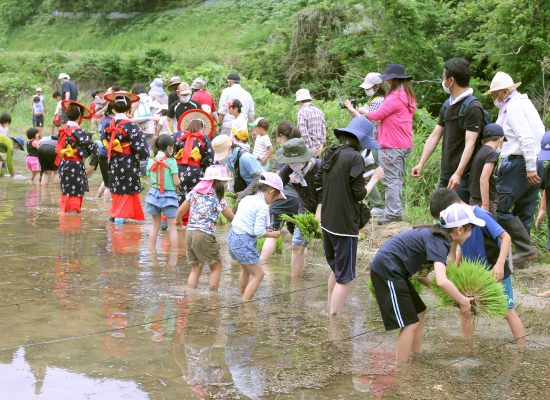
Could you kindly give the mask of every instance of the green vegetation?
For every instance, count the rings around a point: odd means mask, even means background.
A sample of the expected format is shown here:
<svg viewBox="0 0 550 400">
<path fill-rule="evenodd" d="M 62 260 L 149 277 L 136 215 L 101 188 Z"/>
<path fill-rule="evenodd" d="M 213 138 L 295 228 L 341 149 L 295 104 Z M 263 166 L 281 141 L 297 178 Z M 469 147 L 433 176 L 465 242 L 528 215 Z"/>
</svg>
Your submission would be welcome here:
<svg viewBox="0 0 550 400">
<path fill-rule="evenodd" d="M 283 250 L 283 241 L 282 236 L 279 236 L 276 240 L 275 248 L 274 253 L 277 254 L 282 254 Z M 267 238 L 263 237 L 257 239 L 257 251 L 261 253 L 264 244 L 266 239 Z"/>
<path fill-rule="evenodd" d="M 315 216 L 314 214 L 306 211 L 305 213 L 297 215 L 293 218 L 285 214 L 281 215 L 281 219 L 284 221 L 290 222 L 294 224 L 299 228 L 301 236 L 308 242 L 312 242 L 313 239 L 322 239 L 323 237 L 320 222 Z"/>
<path fill-rule="evenodd" d="M 493 275 L 491 271 L 485 269 L 485 266 L 480 262 L 470 262 L 462 261 L 459 268 L 454 264 L 447 265 L 447 278 L 455 285 L 459 292 L 468 297 L 475 298 L 472 302 L 472 312 L 476 317 L 483 316 L 489 319 L 504 318 L 507 314 L 507 296 L 502 293 L 503 287 Z M 457 303 L 438 286 L 435 280 L 432 280 L 432 289 L 435 295 L 439 297 L 441 306 L 449 306 L 460 307 Z"/>
<path fill-rule="evenodd" d="M 420 295 L 426 288 L 426 286 L 421 283 L 417 280 L 412 280 L 410 281 L 416 292 Z M 368 288 L 372 296 L 375 300 L 377 300 L 375 290 L 371 280 L 369 279 L 366 286 L 364 287 Z"/>
</svg>

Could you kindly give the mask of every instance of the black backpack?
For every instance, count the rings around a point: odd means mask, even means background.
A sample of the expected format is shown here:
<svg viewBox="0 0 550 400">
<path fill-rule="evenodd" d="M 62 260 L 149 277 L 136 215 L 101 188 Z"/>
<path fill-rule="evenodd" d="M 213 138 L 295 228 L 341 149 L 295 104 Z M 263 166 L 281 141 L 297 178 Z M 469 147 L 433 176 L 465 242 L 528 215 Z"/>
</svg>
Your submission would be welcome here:
<svg viewBox="0 0 550 400">
<path fill-rule="evenodd" d="M 445 123 L 454 121 L 458 120 L 459 126 L 461 130 L 465 132 L 464 126 L 465 116 L 466 111 L 471 102 L 475 100 L 478 100 L 476 96 L 471 95 L 466 97 L 460 107 L 458 114 L 454 117 L 447 119 L 447 112 L 450 105 L 450 99 L 447 99 L 443 105 L 443 109 L 444 121 Z M 485 126 L 491 123 L 490 114 L 483 108 L 483 120 L 480 133 L 478 135 L 475 146 L 474 153 L 481 147 L 481 139 L 483 130 Z"/>
<path fill-rule="evenodd" d="M 248 186 L 245 181 L 242 177 L 240 173 L 240 167 L 239 162 L 242 155 L 242 154 L 246 152 L 244 149 L 239 148 L 234 167 L 235 173 L 235 178 L 234 189 L 235 193 L 238 193 L 246 189 Z"/>
</svg>

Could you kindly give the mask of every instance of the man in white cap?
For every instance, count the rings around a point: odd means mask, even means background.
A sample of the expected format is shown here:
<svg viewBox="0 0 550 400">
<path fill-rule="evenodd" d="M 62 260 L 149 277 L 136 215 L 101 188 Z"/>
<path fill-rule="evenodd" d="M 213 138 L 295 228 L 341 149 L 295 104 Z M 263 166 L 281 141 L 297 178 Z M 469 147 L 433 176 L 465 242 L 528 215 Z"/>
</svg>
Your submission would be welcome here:
<svg viewBox="0 0 550 400">
<path fill-rule="evenodd" d="M 514 83 L 512 77 L 503 72 L 497 72 L 491 83 L 490 88 L 484 95 L 492 94 L 494 105 L 500 109 L 496 123 L 502 126 L 507 141 L 504 143 L 501 154 L 503 161 L 500 167 L 497 186 L 498 202 L 497 215 L 498 223 L 509 233 L 516 248 L 516 253 L 513 258 L 514 267 L 519 269 L 528 268 L 528 261 L 537 257 L 537 253 L 530 241 L 530 229 L 540 187 L 540 179 L 543 175 L 544 163 L 537 159 L 541 149 L 541 139 L 545 132 L 545 127 L 536 109 L 526 94 L 522 94 L 515 89 L 522 83 Z"/>
<path fill-rule="evenodd" d="M 170 105 L 168 110 L 167 117 L 165 120 L 165 128 L 170 136 L 173 132 L 171 131 L 177 132 L 177 123 L 180 117 L 187 111 L 193 109 L 201 109 L 201 106 L 199 102 L 195 100 L 191 100 L 191 96 L 192 92 L 191 88 L 185 81 L 179 84 L 177 89 L 179 100 Z"/>
<path fill-rule="evenodd" d="M 298 123 L 298 127 L 305 142 L 307 147 L 315 150 L 315 157 L 319 157 L 322 151 L 324 143 L 326 143 L 326 124 L 324 115 L 322 111 L 311 103 L 312 99 L 308 89 L 299 89 L 296 93 L 296 102 L 300 107 L 297 118 Z"/>
<path fill-rule="evenodd" d="M 75 84 L 70 81 L 70 76 L 65 73 L 61 73 L 59 76 L 59 79 L 62 85 L 61 94 L 61 100 L 67 100 L 78 101 L 78 90 Z M 68 119 L 63 108 L 61 108 L 61 123 L 65 125 L 68 121 Z"/>
<path fill-rule="evenodd" d="M 36 94 L 35 96 L 31 96 L 31 101 L 30 106 L 31 112 L 33 109 L 34 102 L 33 98 L 36 96 L 40 98 L 40 102 L 39 103 L 43 108 L 44 113 L 46 113 L 47 112 L 46 107 L 46 105 L 44 101 L 43 90 L 41 87 L 37 87 L 36 90 Z"/>
<path fill-rule="evenodd" d="M 209 106 L 211 115 L 215 122 L 219 124 L 217 109 L 212 96 L 205 90 L 206 84 L 204 80 L 199 77 L 194 80 L 191 86 L 193 93 L 192 100 L 196 100 L 200 103 L 203 110 L 205 105 Z"/>
<path fill-rule="evenodd" d="M 233 121 L 235 117 L 229 114 L 228 104 L 235 99 L 239 99 L 242 105 L 241 114 L 246 118 L 248 118 L 249 122 L 253 123 L 255 119 L 255 107 L 254 102 L 250 93 L 241 87 L 241 77 L 236 73 L 232 73 L 228 75 L 227 80 L 228 87 L 223 90 L 220 97 L 218 110 L 219 116 L 219 123 L 217 128 L 218 134 L 221 134 L 230 136 L 232 132 Z M 255 139 L 255 127 L 252 130 L 252 138 Z"/>
</svg>

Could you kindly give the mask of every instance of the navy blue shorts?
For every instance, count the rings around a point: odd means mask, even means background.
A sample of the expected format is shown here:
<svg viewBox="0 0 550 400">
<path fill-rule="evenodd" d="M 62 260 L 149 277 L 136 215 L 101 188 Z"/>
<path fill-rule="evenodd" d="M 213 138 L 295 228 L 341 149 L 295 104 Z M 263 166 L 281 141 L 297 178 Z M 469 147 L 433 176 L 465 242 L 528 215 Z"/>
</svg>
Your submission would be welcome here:
<svg viewBox="0 0 550 400">
<path fill-rule="evenodd" d="M 323 236 L 325 255 L 327 261 L 331 269 L 335 274 L 336 282 L 340 284 L 352 281 L 355 277 L 355 273 L 358 238 L 356 237 L 342 236 L 335 235 L 323 230 Z"/>
</svg>

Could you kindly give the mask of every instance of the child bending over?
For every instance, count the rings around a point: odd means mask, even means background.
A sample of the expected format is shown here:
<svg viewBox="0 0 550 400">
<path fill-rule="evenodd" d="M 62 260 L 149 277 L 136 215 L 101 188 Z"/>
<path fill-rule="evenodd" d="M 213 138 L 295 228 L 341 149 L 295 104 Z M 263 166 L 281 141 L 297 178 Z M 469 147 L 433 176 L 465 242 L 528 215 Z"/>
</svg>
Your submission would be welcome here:
<svg viewBox="0 0 550 400">
<path fill-rule="evenodd" d="M 27 170 L 31 171 L 31 174 L 29 178 L 29 182 L 34 182 L 35 176 L 37 184 L 40 179 L 40 165 L 38 159 L 38 140 L 37 136 L 39 131 L 34 127 L 28 129 L 26 133 L 28 139 L 27 144 L 27 149 L 28 155 L 26 160 Z"/>
<path fill-rule="evenodd" d="M 473 227 L 470 238 L 460 245 L 456 262 L 459 267 L 462 259 L 472 261 L 477 260 L 484 263 L 487 270 L 491 270 L 493 274 L 503 286 L 503 293 L 508 297 L 508 313 L 506 318 L 517 345 L 526 345 L 525 334 L 523 323 L 514 309 L 514 303 L 511 277 L 512 273 L 506 259 L 508 255 L 511 243 L 511 237 L 495 220 L 490 212 L 477 206 L 469 206 L 476 218 L 484 221 L 485 225 Z M 430 202 L 430 210 L 435 219 L 437 212 L 453 204 L 463 204 L 454 190 L 446 188 L 437 189 L 432 195 Z M 461 323 L 463 337 L 472 337 L 475 329 L 472 315 L 469 313 L 462 316 Z"/>
<path fill-rule="evenodd" d="M 450 244 L 454 242 L 460 245 L 470 237 L 472 229 L 477 225 L 484 226 L 484 221 L 476 218 L 469 206 L 462 204 L 454 204 L 441 212 L 439 223 L 429 227 L 420 227 L 406 231 L 391 238 L 383 244 L 370 265 L 370 274 L 386 331 L 400 329 L 396 347 L 396 358 L 398 362 L 407 362 L 410 353 L 421 353 L 422 332 L 426 306 L 409 280 L 416 279 L 429 288 L 429 280 L 425 277 L 434 269 L 437 285 L 459 304 L 461 316 L 470 312 L 472 299 L 462 295 L 446 275 L 447 256 L 450 250 Z"/>
<path fill-rule="evenodd" d="M 189 216 L 186 235 L 187 260 L 193 265 L 188 281 L 188 288 L 196 288 L 204 266 L 210 265 L 210 278 L 209 282 L 210 290 L 218 290 L 221 275 L 222 265 L 220 253 L 220 247 L 216 240 L 215 234 L 216 226 L 220 213 L 224 215 L 228 221 L 232 222 L 235 214 L 228 208 L 224 198 L 225 192 L 225 182 L 230 180 L 226 167 L 221 165 L 212 165 L 206 169 L 205 176 L 197 186 L 187 194 L 186 199 L 179 208 L 176 218 L 177 224 L 183 226 L 182 218 L 189 210 Z"/>
<path fill-rule="evenodd" d="M 146 202 L 145 211 L 153 216 L 153 224 L 149 238 L 149 246 L 155 246 L 158 233 L 161 227 L 161 213 L 165 216 L 167 221 L 171 247 L 173 249 L 178 247 L 178 237 L 175 222 L 179 204 L 176 189 L 180 182 L 176 160 L 172 158 L 175 140 L 169 135 L 164 135 L 157 138 L 155 146 L 158 150 L 157 155 L 149 160 L 147 167 L 147 175 L 150 176 L 152 186 L 146 198 Z"/>
<path fill-rule="evenodd" d="M 270 226 L 269 207 L 277 198 L 284 198 L 282 180 L 274 173 L 265 172 L 250 195 L 243 198 L 240 203 L 229 233 L 227 245 L 231 258 L 238 261 L 242 269 L 239 280 L 239 287 L 245 301 L 251 300 L 256 292 L 264 276 L 264 271 L 260 264 L 260 258 L 257 248 L 257 237 L 277 238 L 281 235 L 280 231 L 273 231 L 265 227 Z M 254 276 L 249 282 L 250 275 Z"/>
</svg>

